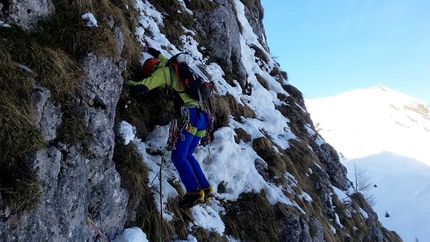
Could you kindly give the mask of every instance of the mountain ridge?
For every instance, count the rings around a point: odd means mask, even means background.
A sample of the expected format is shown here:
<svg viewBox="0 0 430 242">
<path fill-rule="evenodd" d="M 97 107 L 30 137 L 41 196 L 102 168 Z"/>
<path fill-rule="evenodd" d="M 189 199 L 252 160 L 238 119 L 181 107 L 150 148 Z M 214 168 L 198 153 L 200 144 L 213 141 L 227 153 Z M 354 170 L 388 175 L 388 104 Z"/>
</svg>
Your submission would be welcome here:
<svg viewBox="0 0 430 242">
<path fill-rule="evenodd" d="M 317 130 L 338 149 L 342 152 L 350 152 L 355 155 L 360 153 L 359 149 L 363 149 L 367 146 L 366 156 L 379 151 L 372 148 L 377 146 L 381 143 L 386 143 L 384 151 L 390 151 L 390 147 L 395 147 L 394 149 L 402 152 L 401 154 L 421 160 L 430 165 L 430 154 L 421 151 L 426 150 L 425 145 L 426 141 L 430 141 L 430 120 L 428 117 L 430 106 L 416 99 L 385 87 L 377 86 L 373 88 L 356 90 L 339 94 L 332 97 L 326 97 L 318 99 L 305 100 L 309 112 L 316 125 Z M 347 143 L 333 137 L 333 130 L 346 133 L 343 138 L 349 137 L 349 141 L 353 144 L 350 148 L 345 147 Z M 417 145 L 409 149 L 407 143 L 413 142 Z M 369 134 L 373 134 L 373 140 L 367 140 Z M 404 137 L 408 140 L 397 139 L 397 137 Z M 356 148 L 356 152 L 351 150 Z M 397 130 L 396 127 L 402 127 Z M 392 132 L 393 128 L 396 132 Z"/>
</svg>

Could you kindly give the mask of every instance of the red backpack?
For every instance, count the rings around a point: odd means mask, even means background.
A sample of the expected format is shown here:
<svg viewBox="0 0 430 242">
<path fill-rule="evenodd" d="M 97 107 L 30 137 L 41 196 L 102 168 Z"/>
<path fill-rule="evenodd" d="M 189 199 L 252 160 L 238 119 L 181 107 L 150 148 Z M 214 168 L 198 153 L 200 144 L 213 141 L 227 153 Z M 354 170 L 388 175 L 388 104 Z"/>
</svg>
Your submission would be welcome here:
<svg viewBox="0 0 430 242">
<path fill-rule="evenodd" d="M 160 63 L 160 60 L 157 58 L 151 57 L 153 58 L 148 58 L 143 64 L 141 68 L 142 74 L 143 74 L 145 78 L 150 76 L 153 70 L 152 70 L 154 66 Z"/>
</svg>

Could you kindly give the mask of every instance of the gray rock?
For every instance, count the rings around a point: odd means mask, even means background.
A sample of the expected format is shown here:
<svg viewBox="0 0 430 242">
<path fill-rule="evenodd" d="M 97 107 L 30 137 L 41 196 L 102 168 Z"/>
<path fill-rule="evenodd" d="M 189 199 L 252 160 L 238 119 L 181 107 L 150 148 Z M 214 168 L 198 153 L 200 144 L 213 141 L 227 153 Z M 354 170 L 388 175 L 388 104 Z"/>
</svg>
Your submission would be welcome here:
<svg viewBox="0 0 430 242">
<path fill-rule="evenodd" d="M 37 86 L 33 87 L 34 91 L 33 96 L 33 102 L 35 103 L 36 107 L 37 114 L 37 118 L 36 122 L 41 129 L 47 143 L 53 140 L 57 137 L 57 129 L 61 123 L 62 114 L 61 109 L 53 105 L 51 101 L 51 94 L 49 90 L 42 87 Z"/>
<path fill-rule="evenodd" d="M 50 0 L 8 0 L 3 2 L 2 12 L 0 12 L 0 19 L 7 23 L 14 23 L 20 25 L 24 29 L 28 30 L 32 28 L 32 25 L 36 22 L 39 17 L 44 17 L 54 13 L 55 9 L 53 2 Z"/>
<path fill-rule="evenodd" d="M 218 0 L 219 6 L 210 12 L 202 11 L 195 11 L 195 15 L 198 20 L 196 23 L 196 28 L 201 36 L 202 35 L 206 42 L 205 44 L 209 49 L 218 62 L 225 65 L 227 71 L 237 74 L 238 81 L 243 88 L 246 83 L 247 74 L 241 59 L 241 50 L 240 41 L 236 41 L 240 38 L 240 29 L 230 1 L 224 0 Z"/>
<path fill-rule="evenodd" d="M 42 193 L 39 206 L 35 209 L 25 211 L 20 214 L 12 214 L 5 208 L 1 209 L 2 220 L 0 222 L 1 231 L 9 231 L 0 235 L 0 241 L 46 241 L 48 237 L 50 241 L 96 241 L 98 233 L 86 222 L 90 221 L 100 229 L 106 237 L 112 239 L 122 231 L 126 218 L 126 208 L 128 200 L 128 193 L 120 187 L 120 177 L 116 170 L 112 159 L 114 143 L 114 123 L 116 107 L 122 88 L 123 81 L 121 74 L 125 67 L 125 62 L 121 58 L 115 61 L 105 58 L 99 58 L 90 52 L 83 60 L 85 74 L 81 81 L 80 94 L 82 98 L 76 108 L 83 116 L 84 124 L 94 138 L 84 141 L 88 143 L 64 144 L 57 141 L 56 130 L 61 123 L 62 114 L 59 108 L 52 104 L 49 90 L 42 87 L 35 87 L 33 98 L 36 105 L 37 123 L 45 135 L 47 146 L 36 153 L 31 160 L 33 167 L 37 168 Z M 85 153 L 83 147 L 88 148 Z"/>
<path fill-rule="evenodd" d="M 335 150 L 327 143 L 323 143 L 323 144 L 319 146 L 316 152 L 321 162 L 325 164 L 327 168 L 327 172 L 330 178 L 334 185 L 342 190 L 346 190 L 349 188 L 349 184 L 348 180 L 346 176 L 347 172 L 346 168 L 340 163 L 339 158 Z"/>
</svg>

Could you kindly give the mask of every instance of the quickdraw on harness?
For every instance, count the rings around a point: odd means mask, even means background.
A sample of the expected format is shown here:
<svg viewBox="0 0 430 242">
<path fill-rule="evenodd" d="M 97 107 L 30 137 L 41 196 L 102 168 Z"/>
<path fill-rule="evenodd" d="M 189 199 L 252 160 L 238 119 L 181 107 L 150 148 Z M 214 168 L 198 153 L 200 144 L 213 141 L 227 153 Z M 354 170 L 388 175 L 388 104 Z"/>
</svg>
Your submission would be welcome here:
<svg viewBox="0 0 430 242">
<path fill-rule="evenodd" d="M 183 106 L 182 108 L 181 106 L 181 116 L 178 118 L 173 119 L 169 130 L 169 136 L 167 144 L 167 150 L 174 150 L 175 148 L 176 141 L 177 141 L 179 137 L 182 141 L 185 140 L 185 135 L 181 132 L 185 129 L 186 131 L 190 132 L 194 131 L 189 128 L 194 128 L 190 123 L 190 112 L 188 108 Z"/>
<path fill-rule="evenodd" d="M 180 137 L 183 142 L 185 140 L 185 136 L 181 133 L 184 129 L 189 132 L 191 133 L 195 133 L 193 129 L 197 129 L 191 125 L 190 120 L 190 111 L 187 107 L 183 106 L 182 106 L 180 110 L 181 113 L 179 119 L 179 127 L 181 127 L 179 131 Z"/>
<path fill-rule="evenodd" d="M 152 180 L 150 184 L 152 185 L 154 181 L 157 177 L 158 175 L 159 179 L 160 191 L 159 193 L 160 207 L 160 240 L 161 242 L 164 241 L 164 232 L 163 213 L 163 206 L 162 183 L 162 175 L 163 165 L 165 161 L 165 158 L 166 152 L 168 149 L 168 144 L 167 144 L 163 152 L 162 157 L 160 164 L 160 168 L 159 172 L 155 175 L 154 179 Z"/>
<path fill-rule="evenodd" d="M 166 149 L 170 151 L 175 149 L 175 144 L 178 138 L 178 128 L 177 119 L 173 119 L 169 130 L 169 135 L 167 143 L 167 147 Z"/>
</svg>

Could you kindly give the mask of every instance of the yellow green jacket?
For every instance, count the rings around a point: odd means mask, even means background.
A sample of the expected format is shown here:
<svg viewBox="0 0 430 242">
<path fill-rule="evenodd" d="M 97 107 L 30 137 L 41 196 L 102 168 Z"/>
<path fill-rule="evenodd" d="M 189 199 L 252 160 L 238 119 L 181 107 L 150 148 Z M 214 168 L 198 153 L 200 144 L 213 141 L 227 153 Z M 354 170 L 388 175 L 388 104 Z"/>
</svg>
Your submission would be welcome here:
<svg viewBox="0 0 430 242">
<path fill-rule="evenodd" d="M 158 65 L 158 69 L 153 72 L 150 76 L 146 78 L 141 81 L 134 81 L 130 80 L 125 83 L 131 88 L 137 90 L 138 93 L 143 93 L 149 91 L 158 87 L 165 88 L 169 86 L 173 88 L 177 92 L 184 103 L 184 106 L 193 107 L 198 107 L 198 100 L 193 99 L 184 92 L 185 88 L 185 84 L 182 80 L 178 83 L 175 71 L 170 68 L 167 63 L 169 59 L 160 53 L 157 57 L 160 61 Z"/>
</svg>

